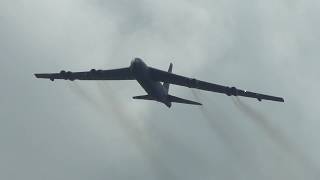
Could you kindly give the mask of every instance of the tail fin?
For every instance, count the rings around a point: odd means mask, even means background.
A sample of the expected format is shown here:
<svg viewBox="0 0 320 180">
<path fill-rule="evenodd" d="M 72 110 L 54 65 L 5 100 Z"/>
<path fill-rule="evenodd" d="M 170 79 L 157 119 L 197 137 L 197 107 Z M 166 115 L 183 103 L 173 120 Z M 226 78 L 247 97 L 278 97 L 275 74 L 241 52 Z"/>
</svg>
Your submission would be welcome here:
<svg viewBox="0 0 320 180">
<path fill-rule="evenodd" d="M 175 96 L 169 95 L 168 94 L 168 98 L 170 102 L 180 103 L 187 104 L 198 105 L 202 105 L 202 104 L 197 102 L 185 99 L 180 98 Z"/>
<path fill-rule="evenodd" d="M 167 94 L 169 92 L 169 88 L 170 84 L 168 83 L 163 83 L 164 88 L 167 90 Z M 168 73 L 172 73 L 173 64 L 171 62 L 168 70 Z"/>
</svg>

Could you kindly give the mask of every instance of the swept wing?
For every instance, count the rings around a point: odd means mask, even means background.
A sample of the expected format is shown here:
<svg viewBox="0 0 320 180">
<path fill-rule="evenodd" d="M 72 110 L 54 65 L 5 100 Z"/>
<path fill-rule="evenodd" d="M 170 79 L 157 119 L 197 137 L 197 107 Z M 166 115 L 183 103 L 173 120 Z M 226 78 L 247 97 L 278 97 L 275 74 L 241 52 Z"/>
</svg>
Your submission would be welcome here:
<svg viewBox="0 0 320 180">
<path fill-rule="evenodd" d="M 253 92 L 242 90 L 235 87 L 229 87 L 198 80 L 193 78 L 190 78 L 171 73 L 157 69 L 153 68 L 150 68 L 150 74 L 153 80 L 187 87 L 192 88 L 208 91 L 220 93 L 225 94 L 229 96 L 241 96 L 258 99 L 259 101 L 264 100 L 276 101 L 280 102 L 284 102 L 284 99 L 280 97 L 272 96 Z"/>
<path fill-rule="evenodd" d="M 81 72 L 70 72 L 62 71 L 59 73 L 54 73 L 36 74 L 34 75 L 38 78 L 50 79 L 52 81 L 56 79 L 72 80 L 131 80 L 135 79 L 132 75 L 129 68 L 119 68 L 121 69 L 101 70 L 97 70 L 93 69 L 89 71 Z"/>
</svg>

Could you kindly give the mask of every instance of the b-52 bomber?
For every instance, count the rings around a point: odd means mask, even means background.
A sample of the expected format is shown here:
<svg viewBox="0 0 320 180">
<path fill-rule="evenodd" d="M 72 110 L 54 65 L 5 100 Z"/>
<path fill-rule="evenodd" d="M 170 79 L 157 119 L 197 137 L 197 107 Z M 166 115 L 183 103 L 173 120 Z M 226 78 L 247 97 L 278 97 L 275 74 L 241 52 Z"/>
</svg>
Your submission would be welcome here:
<svg viewBox="0 0 320 180">
<path fill-rule="evenodd" d="M 129 67 L 125 68 L 106 70 L 98 70 L 94 69 L 84 72 L 71 72 L 61 71 L 60 73 L 56 73 L 34 74 L 38 78 L 50 79 L 52 82 L 56 79 L 61 79 L 74 81 L 75 80 L 136 80 L 142 87 L 146 91 L 147 95 L 135 96 L 132 99 L 149 100 L 161 102 L 170 108 L 173 102 L 176 103 L 181 103 L 195 105 L 202 105 L 201 103 L 177 97 L 169 94 L 169 85 L 172 84 L 208 91 L 225 94 L 229 96 L 242 96 L 251 98 L 255 98 L 260 101 L 265 100 L 284 102 L 283 98 L 243 90 L 232 87 L 224 86 L 203 81 L 192 78 L 190 78 L 172 73 L 172 62 L 170 65 L 168 71 L 164 71 L 148 66 L 139 58 L 135 58 L 131 63 Z"/>
</svg>

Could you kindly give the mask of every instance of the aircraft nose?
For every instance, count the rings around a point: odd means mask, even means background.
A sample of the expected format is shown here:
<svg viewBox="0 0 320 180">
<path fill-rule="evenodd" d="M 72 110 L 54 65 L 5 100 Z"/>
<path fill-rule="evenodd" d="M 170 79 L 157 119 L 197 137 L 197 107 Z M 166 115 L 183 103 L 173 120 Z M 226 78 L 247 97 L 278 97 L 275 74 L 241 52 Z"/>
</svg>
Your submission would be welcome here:
<svg viewBox="0 0 320 180">
<path fill-rule="evenodd" d="M 136 63 L 141 63 L 143 61 L 139 58 L 135 58 L 134 61 Z"/>
<path fill-rule="evenodd" d="M 131 65 L 133 65 L 137 63 L 138 63 L 139 59 L 138 58 L 134 58 L 131 62 Z"/>
<path fill-rule="evenodd" d="M 134 58 L 136 59 L 132 60 L 130 68 L 132 71 L 136 71 L 145 72 L 146 68 L 147 70 L 147 65 L 139 58 Z"/>
<path fill-rule="evenodd" d="M 131 66 L 137 66 L 143 64 L 144 64 L 142 60 L 140 58 L 136 58 L 131 61 Z"/>
<path fill-rule="evenodd" d="M 134 58 L 131 62 L 130 68 L 132 71 L 136 71 L 136 70 L 139 66 L 140 62 L 139 64 L 139 59 L 138 58 Z"/>
</svg>

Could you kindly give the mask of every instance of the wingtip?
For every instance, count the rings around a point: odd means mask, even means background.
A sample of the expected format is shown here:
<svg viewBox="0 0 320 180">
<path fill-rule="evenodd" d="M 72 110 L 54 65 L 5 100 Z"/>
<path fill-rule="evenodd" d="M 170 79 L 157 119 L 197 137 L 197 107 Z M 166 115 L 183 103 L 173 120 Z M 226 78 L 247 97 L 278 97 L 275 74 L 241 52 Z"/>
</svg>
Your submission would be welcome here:
<svg viewBox="0 0 320 180">
<path fill-rule="evenodd" d="M 198 102 L 195 102 L 195 105 L 202 106 L 203 106 L 203 104 Z"/>
<path fill-rule="evenodd" d="M 280 97 L 278 97 L 276 101 L 281 102 L 285 102 L 284 98 Z"/>
</svg>

